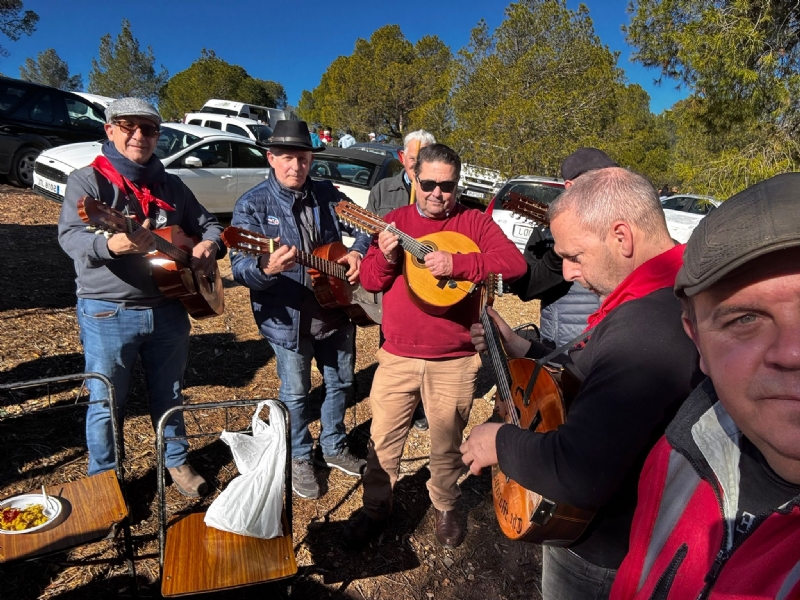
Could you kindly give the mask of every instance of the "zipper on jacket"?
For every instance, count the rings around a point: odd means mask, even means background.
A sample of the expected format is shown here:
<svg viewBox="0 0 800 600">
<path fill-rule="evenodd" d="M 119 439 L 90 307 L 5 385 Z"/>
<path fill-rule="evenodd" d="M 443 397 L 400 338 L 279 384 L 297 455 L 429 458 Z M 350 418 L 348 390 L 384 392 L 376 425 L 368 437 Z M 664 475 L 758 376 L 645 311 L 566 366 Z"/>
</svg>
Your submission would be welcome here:
<svg viewBox="0 0 800 600">
<path fill-rule="evenodd" d="M 688 544 L 683 543 L 678 549 L 670 563 L 660 577 L 654 588 L 653 594 L 651 595 L 650 600 L 667 600 L 673 583 L 678 570 L 682 564 L 688 552 Z"/>
<path fill-rule="evenodd" d="M 705 586 L 696 600 L 704 600 L 708 597 L 724 566 L 734 553 L 755 531 L 772 513 L 768 512 L 757 517 L 747 532 L 739 536 L 729 550 L 723 549 L 728 543 L 724 543 L 722 548 L 718 553 L 711 568 L 705 578 Z M 727 525 L 722 541 L 727 542 Z"/>
</svg>

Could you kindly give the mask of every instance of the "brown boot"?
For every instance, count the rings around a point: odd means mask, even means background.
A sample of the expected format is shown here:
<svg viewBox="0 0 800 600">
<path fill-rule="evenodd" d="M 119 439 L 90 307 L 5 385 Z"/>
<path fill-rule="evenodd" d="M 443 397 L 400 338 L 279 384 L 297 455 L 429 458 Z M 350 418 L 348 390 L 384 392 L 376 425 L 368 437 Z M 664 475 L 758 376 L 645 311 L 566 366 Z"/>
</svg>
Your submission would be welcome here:
<svg viewBox="0 0 800 600">
<path fill-rule="evenodd" d="M 463 530 L 458 518 L 457 511 L 454 509 L 446 511 L 440 511 L 434 507 L 436 540 L 444 547 L 451 549 L 458 547 L 463 542 Z"/>
<path fill-rule="evenodd" d="M 187 497 L 194 498 L 204 496 L 208 491 L 208 485 L 204 478 L 197 473 L 190 465 L 185 464 L 178 467 L 168 468 L 170 474 L 175 485 L 180 493 Z"/>
</svg>

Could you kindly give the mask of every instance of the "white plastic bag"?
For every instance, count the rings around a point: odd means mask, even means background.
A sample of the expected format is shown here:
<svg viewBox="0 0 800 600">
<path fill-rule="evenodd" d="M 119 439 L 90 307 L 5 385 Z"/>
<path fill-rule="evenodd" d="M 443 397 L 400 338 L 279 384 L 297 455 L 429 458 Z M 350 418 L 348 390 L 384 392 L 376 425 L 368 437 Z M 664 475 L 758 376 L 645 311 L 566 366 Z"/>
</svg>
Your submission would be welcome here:
<svg viewBox="0 0 800 600">
<path fill-rule="evenodd" d="M 284 472 L 286 461 L 285 414 L 273 399 L 259 402 L 252 420 L 252 434 L 223 432 L 220 437 L 230 447 L 240 475 L 233 479 L 208 509 L 204 520 L 207 526 L 242 535 L 267 539 L 284 535 L 281 520 L 284 490 Z M 270 406 L 268 424 L 258 417 L 264 406 Z"/>
</svg>

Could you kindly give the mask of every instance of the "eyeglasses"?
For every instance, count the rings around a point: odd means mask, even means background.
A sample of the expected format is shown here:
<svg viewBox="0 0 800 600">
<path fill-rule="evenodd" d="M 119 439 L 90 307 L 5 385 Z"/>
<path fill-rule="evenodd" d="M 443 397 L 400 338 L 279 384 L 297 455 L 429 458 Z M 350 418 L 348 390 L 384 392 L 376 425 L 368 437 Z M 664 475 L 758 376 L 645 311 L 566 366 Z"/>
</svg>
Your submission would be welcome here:
<svg viewBox="0 0 800 600">
<path fill-rule="evenodd" d="M 144 137 L 152 138 L 159 136 L 160 130 L 158 126 L 146 124 L 138 124 L 127 121 L 114 121 L 114 124 L 118 126 L 122 132 L 123 132 L 127 135 L 133 135 L 136 130 L 139 129 Z"/>
<path fill-rule="evenodd" d="M 424 180 L 420 180 L 417 176 L 417 180 L 423 192 L 429 193 L 434 191 L 436 187 L 439 187 L 442 193 L 450 193 L 454 191 L 458 183 L 457 181 L 446 181 Z"/>
</svg>

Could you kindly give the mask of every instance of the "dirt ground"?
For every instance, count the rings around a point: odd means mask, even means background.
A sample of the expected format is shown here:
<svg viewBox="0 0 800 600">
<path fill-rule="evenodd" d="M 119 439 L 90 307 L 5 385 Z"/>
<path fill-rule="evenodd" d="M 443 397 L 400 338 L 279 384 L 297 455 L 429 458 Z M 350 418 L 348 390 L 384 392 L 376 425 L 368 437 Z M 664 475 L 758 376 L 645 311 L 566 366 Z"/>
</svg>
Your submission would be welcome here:
<svg viewBox="0 0 800 600">
<path fill-rule="evenodd" d="M 435 539 L 431 506 L 427 494 L 429 433 L 411 430 L 404 453 L 401 478 L 396 489 L 394 514 L 382 539 L 363 552 L 347 552 L 339 542 L 346 519 L 360 507 L 362 490 L 359 482 L 336 471 L 318 472 L 325 495 L 318 501 L 293 500 L 293 540 L 300 573 L 288 584 L 268 584 L 204 597 L 225 598 L 310 598 L 483 600 L 540 597 L 540 547 L 508 541 L 500 532 L 495 520 L 488 474 L 463 477 L 460 512 L 468 532 L 464 543 L 454 551 L 441 548 Z M 71 262 L 58 246 L 56 228 L 60 205 L 28 192 L 0 184 L 0 252 L 4 263 L 0 276 L 0 384 L 83 372 L 83 359 L 75 313 L 74 271 Z M 249 308 L 247 290 L 233 282 L 227 258 L 221 263 L 226 289 L 226 311 L 222 317 L 193 322 L 185 394 L 187 403 L 277 397 L 279 383 L 270 346 L 259 336 Z M 26 414 L 0 422 L 0 498 L 79 477 L 85 472 L 83 411 L 75 410 L 37 416 Z M 35 561 L 0 566 L 0 597 L 23 600 L 37 598 L 80 599 L 130 597 L 133 592 L 125 564 L 117 559 L 120 542 L 102 542 Z M 160 597 L 158 553 L 155 443 L 141 375 L 138 371 L 126 409 L 124 432 L 126 451 L 125 465 L 140 597 Z M 365 457 L 371 416 L 367 399 L 374 370 L 378 333 L 376 327 L 357 330 L 356 384 L 346 419 L 351 450 Z M 218 491 L 237 473 L 228 448 L 214 437 L 192 439 L 191 461 Z M 495 307 L 513 324 L 538 321 L 538 305 L 507 296 L 498 300 Z M 483 366 L 469 427 L 490 418 L 492 374 Z M 0 417 L 20 414 L 20 410 L 41 404 L 45 395 L 0 393 Z M 167 496 L 169 512 L 198 510 L 210 501 L 186 501 L 170 486 Z M 219 415 L 203 414 L 186 422 L 189 433 L 199 433 L 220 424 Z M 312 399 L 318 410 L 321 399 L 321 378 L 315 372 Z M 72 397 L 76 394 L 55 387 L 53 398 Z M 239 423 L 249 416 L 238 414 Z"/>
</svg>

